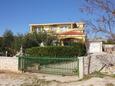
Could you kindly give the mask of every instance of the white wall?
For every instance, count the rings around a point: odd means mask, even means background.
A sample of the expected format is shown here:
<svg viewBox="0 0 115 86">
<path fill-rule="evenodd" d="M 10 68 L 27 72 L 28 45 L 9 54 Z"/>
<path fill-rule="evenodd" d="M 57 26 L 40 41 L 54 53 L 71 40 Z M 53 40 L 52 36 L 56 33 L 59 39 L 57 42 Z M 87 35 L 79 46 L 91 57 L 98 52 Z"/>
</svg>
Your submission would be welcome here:
<svg viewBox="0 0 115 86">
<path fill-rule="evenodd" d="M 19 72 L 18 67 L 18 57 L 0 57 L 0 71 L 8 71 L 15 72 Z"/>
<path fill-rule="evenodd" d="M 87 52 L 92 53 L 102 53 L 102 42 L 90 42 L 89 47 L 89 51 Z"/>
</svg>

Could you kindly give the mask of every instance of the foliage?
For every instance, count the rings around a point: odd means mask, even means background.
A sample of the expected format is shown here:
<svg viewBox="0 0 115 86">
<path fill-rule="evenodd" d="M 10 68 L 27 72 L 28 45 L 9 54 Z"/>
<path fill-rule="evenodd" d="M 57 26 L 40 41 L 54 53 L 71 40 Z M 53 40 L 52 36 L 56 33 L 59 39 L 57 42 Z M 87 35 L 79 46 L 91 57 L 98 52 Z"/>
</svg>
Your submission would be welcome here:
<svg viewBox="0 0 115 86">
<path fill-rule="evenodd" d="M 115 41 L 111 40 L 106 40 L 108 41 L 102 43 L 106 44 L 115 44 Z"/>
<path fill-rule="evenodd" d="M 34 46 L 39 46 L 39 43 L 37 43 L 37 39 L 35 38 L 34 34 L 31 34 L 29 33 L 25 35 L 23 39 L 24 39 L 23 47 L 25 48 L 36 47 Z"/>
<path fill-rule="evenodd" d="M 25 66 L 27 66 L 32 65 L 36 63 L 39 63 L 41 65 L 53 64 L 57 63 L 66 62 L 77 61 L 77 58 L 68 58 L 64 57 L 62 58 L 58 57 L 60 58 L 56 57 L 58 58 L 45 57 L 41 58 L 42 57 L 37 57 L 33 56 L 35 57 L 31 56 L 23 56 L 18 59 L 23 60 L 25 60 L 27 62 L 26 65 L 27 63 L 29 64 Z"/>
<path fill-rule="evenodd" d="M 87 80 L 93 77 L 105 78 L 103 77 L 107 76 L 109 75 L 106 75 L 100 72 L 96 71 L 92 73 L 84 76 L 85 77 L 81 80 Z"/>
<path fill-rule="evenodd" d="M 25 35 L 24 40 L 24 45 L 23 43 L 24 47 L 25 48 L 29 48 L 39 46 L 41 42 L 42 43 L 43 41 L 44 45 L 48 46 L 46 45 L 52 45 L 53 41 L 53 40 L 57 40 L 57 38 L 56 37 L 46 33 L 47 32 L 41 32 L 37 33 L 35 32 L 33 33 L 29 33 Z"/>
<path fill-rule="evenodd" d="M 115 41 L 115 31 L 113 27 L 115 27 L 115 15 L 113 15 L 115 12 L 114 13 L 115 7 L 114 3 L 115 5 L 115 3 L 112 2 L 112 0 L 85 0 L 86 2 L 84 6 L 84 7 L 81 8 L 81 11 L 85 13 L 89 14 L 90 18 L 91 16 L 93 17 L 91 21 L 91 18 L 89 21 L 87 18 L 86 23 L 88 27 L 87 31 L 88 30 L 89 30 L 88 32 L 90 31 L 91 33 L 91 31 L 96 33 L 100 32 L 107 37 L 108 37 Z"/>
<path fill-rule="evenodd" d="M 41 41 L 42 42 L 47 46 L 48 45 L 53 45 L 53 41 L 58 39 L 56 37 L 46 33 L 47 32 L 32 33 L 33 34 L 29 33 L 24 35 L 22 34 L 13 35 L 13 32 L 10 30 L 6 30 L 3 35 L 4 36 L 0 38 L 0 53 L 1 55 L 5 55 L 5 52 L 8 51 L 8 56 L 12 56 L 16 54 L 16 53 L 20 51 L 21 46 L 22 46 L 24 51 L 25 51 L 26 48 L 36 47 L 40 45 Z"/>
<path fill-rule="evenodd" d="M 7 29 L 3 35 L 3 38 L 2 47 L 4 54 L 6 50 L 7 52 L 8 50 L 8 56 L 12 56 L 14 53 L 13 45 L 14 43 L 14 36 L 12 32 L 13 31 L 8 30 Z"/>
<path fill-rule="evenodd" d="M 67 57 L 81 56 L 85 54 L 85 49 L 81 46 L 49 46 L 45 47 L 35 47 L 27 49 L 26 52 L 28 54 L 31 56 L 45 56 L 58 57 L 69 56 Z"/>
<path fill-rule="evenodd" d="M 85 55 L 86 53 L 86 48 L 85 44 L 78 42 L 80 43 L 72 42 L 65 42 L 65 44 L 63 45 L 68 46 L 79 47 L 80 48 L 79 51 L 79 55 Z"/>
<path fill-rule="evenodd" d="M 77 46 L 78 43 L 74 42 L 64 42 L 64 45 L 67 46 Z"/>
<path fill-rule="evenodd" d="M 12 56 L 17 54 L 16 53 L 20 51 L 21 46 L 23 47 L 23 51 L 25 52 L 26 48 L 27 50 L 27 54 L 38 56 L 36 55 L 41 56 L 79 56 L 84 55 L 86 51 L 85 46 L 84 44 L 80 43 L 69 43 L 68 46 L 63 47 L 61 46 L 57 46 L 53 46 L 55 42 L 55 45 L 56 45 L 57 39 L 57 37 L 53 35 L 49 34 L 48 34 L 45 32 L 33 33 L 29 33 L 25 35 L 21 34 L 13 35 L 13 32 L 9 30 L 8 30 L 4 33 L 3 37 L 0 38 L 0 53 L 1 55 L 5 55 L 6 51 L 8 51 L 8 56 Z M 44 45 L 47 46 L 49 47 L 39 47 L 41 43 L 42 41 Z M 33 47 L 35 48 L 32 48 Z M 30 48 L 28 49 L 27 48 Z"/>
<path fill-rule="evenodd" d="M 0 55 L 3 55 L 2 49 L 3 49 L 2 45 L 3 43 L 3 39 L 4 38 L 0 37 Z"/>
<path fill-rule="evenodd" d="M 24 35 L 22 34 L 16 34 L 18 35 L 14 36 L 14 41 L 13 48 L 16 50 L 14 51 L 19 51 L 21 46 L 23 45 L 24 41 Z"/>
</svg>

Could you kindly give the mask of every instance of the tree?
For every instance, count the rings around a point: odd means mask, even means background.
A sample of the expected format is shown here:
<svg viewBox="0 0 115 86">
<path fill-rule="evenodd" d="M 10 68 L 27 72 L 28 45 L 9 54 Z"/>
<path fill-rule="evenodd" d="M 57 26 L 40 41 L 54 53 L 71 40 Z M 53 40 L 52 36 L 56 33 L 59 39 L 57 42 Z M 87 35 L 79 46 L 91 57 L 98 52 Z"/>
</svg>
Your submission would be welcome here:
<svg viewBox="0 0 115 86">
<path fill-rule="evenodd" d="M 2 48 L 3 43 L 3 39 L 4 38 L 0 37 L 0 55 L 4 54 L 3 53 L 2 51 L 3 47 Z"/>
<path fill-rule="evenodd" d="M 2 45 L 4 54 L 6 50 L 7 52 L 8 50 L 8 55 L 11 56 L 15 55 L 14 54 L 14 50 L 15 51 L 13 48 L 14 40 L 14 36 L 12 31 L 8 30 L 6 30 L 3 35 L 3 44 Z"/>
<path fill-rule="evenodd" d="M 22 34 L 16 34 L 18 35 L 14 36 L 14 42 L 13 47 L 17 53 L 18 50 L 19 52 L 21 47 L 24 43 L 24 35 Z"/>
<path fill-rule="evenodd" d="M 91 30 L 96 33 L 100 32 L 104 34 L 102 35 L 104 35 L 110 38 L 114 41 L 115 41 L 115 29 L 114 31 L 115 27 L 115 5 L 114 0 L 85 0 L 86 3 L 84 7 L 81 8 L 81 11 L 85 13 L 92 14 L 89 16 L 93 15 L 93 17 L 95 17 L 93 20 L 87 21 L 86 22 L 89 27 L 87 28 L 90 30 Z"/>
<path fill-rule="evenodd" d="M 12 56 L 16 55 L 16 53 L 20 51 L 21 46 L 23 47 L 23 51 L 25 51 L 25 49 L 33 47 L 40 46 L 40 42 L 41 44 L 43 41 L 44 45 L 48 46 L 46 45 L 53 45 L 53 41 L 58 39 L 53 35 L 45 33 L 47 32 L 43 32 L 35 33 L 37 32 L 33 33 L 29 33 L 24 35 L 22 34 L 13 35 L 13 32 L 10 30 L 6 30 L 3 35 L 4 36 L 0 38 L 0 55 L 4 55 L 2 54 L 3 52 L 5 56 L 5 52 L 8 51 L 8 56 Z"/>
<path fill-rule="evenodd" d="M 89 31 L 91 32 L 98 33 L 100 32 L 102 37 L 102 35 L 103 35 L 108 38 L 112 40 L 113 41 L 115 41 L 115 29 L 114 31 L 115 27 L 115 4 L 114 0 L 84 0 L 85 2 L 84 8 L 83 6 L 81 9 L 81 10 L 83 13 L 87 13 L 90 17 L 91 18 L 90 20 L 86 20 L 87 29 L 88 33 Z M 112 56 L 103 55 L 105 56 L 99 56 L 100 60 L 104 65 L 100 70 L 100 71 L 106 66 L 107 66 L 115 64 L 113 59 L 111 59 L 111 57 Z M 91 56 L 89 53 L 88 69 L 88 71 L 90 70 Z M 113 55 L 112 58 L 114 58 L 114 57 Z"/>
<path fill-rule="evenodd" d="M 52 45 L 58 45 L 56 44 L 58 39 L 57 38 L 55 35 L 47 34 L 47 39 L 46 37 L 45 44 L 48 46 L 52 46 L 50 45 L 54 46 Z"/>
<path fill-rule="evenodd" d="M 50 34 L 48 34 L 45 32 L 41 32 L 37 33 L 36 32 L 32 33 L 29 33 L 24 36 L 24 40 L 23 47 L 25 48 L 29 48 L 33 47 L 40 46 L 40 45 L 43 41 L 44 45 L 48 46 L 46 45 L 53 45 L 53 41 L 58 39 L 56 38 L 57 37 Z"/>
<path fill-rule="evenodd" d="M 34 47 L 39 46 L 39 44 L 38 44 L 36 39 L 34 35 L 34 34 L 29 33 L 25 35 L 23 39 L 24 39 L 23 45 L 24 49 Z"/>
</svg>

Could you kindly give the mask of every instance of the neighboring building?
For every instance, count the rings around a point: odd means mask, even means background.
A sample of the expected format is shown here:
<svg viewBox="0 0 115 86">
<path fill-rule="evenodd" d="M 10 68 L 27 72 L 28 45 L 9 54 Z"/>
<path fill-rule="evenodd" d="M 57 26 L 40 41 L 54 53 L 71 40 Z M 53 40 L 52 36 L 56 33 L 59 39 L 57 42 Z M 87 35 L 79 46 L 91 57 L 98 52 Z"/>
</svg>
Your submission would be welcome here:
<svg viewBox="0 0 115 86">
<path fill-rule="evenodd" d="M 89 48 L 88 53 L 98 53 L 96 52 L 100 53 L 103 52 L 110 53 L 114 53 L 115 55 L 115 44 L 113 43 L 114 44 L 107 43 L 107 40 L 105 39 L 99 38 L 96 38 L 88 40 L 88 46 Z"/>
<path fill-rule="evenodd" d="M 94 40 L 87 42 L 89 43 L 88 46 L 89 44 L 88 48 L 88 52 L 89 54 L 94 53 L 102 53 L 102 41 L 100 40 Z"/>
<path fill-rule="evenodd" d="M 115 44 L 104 44 L 103 46 L 104 52 L 113 53 L 115 53 Z"/>
<path fill-rule="evenodd" d="M 84 31 L 85 25 L 83 22 L 67 22 L 63 23 L 55 23 L 41 24 L 31 24 L 29 25 L 30 29 L 29 33 L 30 32 L 31 33 L 35 32 L 39 32 L 46 31 L 47 33 L 54 34 L 57 36 L 60 42 L 65 42 L 65 41 L 69 42 L 67 41 L 80 42 L 85 42 L 85 35 Z"/>
</svg>

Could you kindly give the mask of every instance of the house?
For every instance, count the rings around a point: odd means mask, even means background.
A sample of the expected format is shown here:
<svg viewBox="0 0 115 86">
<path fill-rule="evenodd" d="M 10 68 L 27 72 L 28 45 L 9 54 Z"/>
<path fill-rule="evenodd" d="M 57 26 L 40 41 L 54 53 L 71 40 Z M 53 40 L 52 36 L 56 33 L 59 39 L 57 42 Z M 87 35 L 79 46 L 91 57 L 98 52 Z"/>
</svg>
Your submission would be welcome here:
<svg viewBox="0 0 115 86">
<path fill-rule="evenodd" d="M 37 32 L 43 32 L 44 31 L 50 34 L 52 34 L 56 35 L 60 42 L 63 44 L 63 42 L 71 42 L 69 41 L 74 42 L 83 42 L 84 44 L 85 40 L 85 36 L 86 37 L 84 32 L 85 24 L 82 22 L 64 22 L 62 23 L 55 23 L 41 24 L 30 24 L 29 27 L 29 31 L 30 33 Z"/>
</svg>

